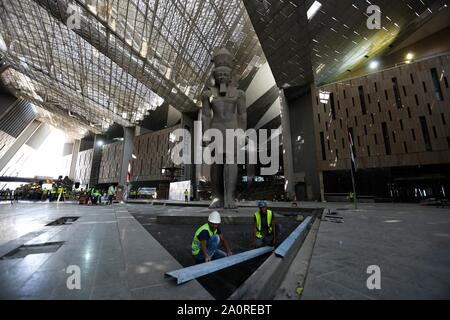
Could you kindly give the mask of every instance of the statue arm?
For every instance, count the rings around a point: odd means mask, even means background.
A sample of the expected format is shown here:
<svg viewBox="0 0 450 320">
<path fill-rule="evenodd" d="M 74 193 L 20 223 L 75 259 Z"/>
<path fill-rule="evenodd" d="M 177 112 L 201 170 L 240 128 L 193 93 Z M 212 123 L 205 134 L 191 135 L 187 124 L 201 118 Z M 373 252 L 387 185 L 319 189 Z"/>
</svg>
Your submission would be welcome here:
<svg viewBox="0 0 450 320">
<path fill-rule="evenodd" d="M 238 126 L 245 131 L 247 128 L 247 120 L 246 103 L 246 99 L 245 92 L 241 90 L 239 90 L 239 96 L 237 112 L 238 112 Z"/>
<path fill-rule="evenodd" d="M 212 112 L 210 100 L 211 95 L 211 91 L 210 90 L 206 90 L 203 94 L 202 101 L 202 123 L 203 131 L 207 131 L 210 127 L 211 122 L 212 118 Z"/>
</svg>

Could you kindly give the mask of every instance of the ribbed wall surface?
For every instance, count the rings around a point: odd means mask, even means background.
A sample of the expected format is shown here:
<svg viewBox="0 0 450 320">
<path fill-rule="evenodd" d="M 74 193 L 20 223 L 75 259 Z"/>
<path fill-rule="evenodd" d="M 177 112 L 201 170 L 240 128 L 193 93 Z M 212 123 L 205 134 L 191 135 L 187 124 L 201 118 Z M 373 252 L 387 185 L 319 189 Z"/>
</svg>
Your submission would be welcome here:
<svg viewBox="0 0 450 320">
<path fill-rule="evenodd" d="M 19 102 L 13 107 L 9 110 L 5 116 L 0 119 L 0 129 L 16 139 L 20 134 L 28 125 L 35 117 L 36 115 L 30 103 L 23 100 Z"/>
</svg>

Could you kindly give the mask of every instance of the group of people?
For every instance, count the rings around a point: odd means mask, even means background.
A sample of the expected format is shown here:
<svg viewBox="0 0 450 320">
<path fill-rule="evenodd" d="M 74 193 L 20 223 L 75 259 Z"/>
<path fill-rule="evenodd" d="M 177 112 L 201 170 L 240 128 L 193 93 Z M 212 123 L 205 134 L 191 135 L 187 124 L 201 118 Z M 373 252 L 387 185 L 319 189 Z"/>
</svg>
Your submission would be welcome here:
<svg viewBox="0 0 450 320">
<path fill-rule="evenodd" d="M 5 200 L 11 201 L 11 203 L 16 202 L 20 200 L 37 201 L 44 201 L 48 200 L 50 202 L 59 200 L 64 201 L 68 197 L 68 193 L 66 189 L 61 185 L 54 183 L 50 190 L 42 189 L 40 185 L 33 185 L 31 188 L 29 184 L 25 186 L 22 185 L 14 190 L 8 188 L 5 190 L 0 191 L 1 195 L 0 199 Z"/>
<path fill-rule="evenodd" d="M 226 257 L 232 255 L 231 249 L 223 234 L 220 226 L 221 220 L 219 212 L 213 211 L 208 218 L 208 222 L 197 229 L 194 235 L 192 243 L 192 254 L 197 265 L 198 264 Z M 267 208 L 267 201 L 259 201 L 258 204 L 259 210 L 255 212 L 254 217 L 253 238 L 251 246 L 255 248 L 266 246 L 276 246 L 276 241 L 278 223 L 276 225 L 273 212 Z M 226 253 L 218 248 L 221 242 L 222 243 L 226 252 Z"/>
<path fill-rule="evenodd" d="M 92 205 L 101 204 L 102 202 L 102 198 L 105 194 L 105 191 L 95 187 L 92 187 L 81 193 L 87 198 L 85 198 L 86 204 L 94 204 Z M 116 194 L 116 188 L 114 185 L 110 185 L 107 191 L 107 199 L 106 203 L 110 205 L 111 204 L 113 203 L 114 198 Z"/>
</svg>

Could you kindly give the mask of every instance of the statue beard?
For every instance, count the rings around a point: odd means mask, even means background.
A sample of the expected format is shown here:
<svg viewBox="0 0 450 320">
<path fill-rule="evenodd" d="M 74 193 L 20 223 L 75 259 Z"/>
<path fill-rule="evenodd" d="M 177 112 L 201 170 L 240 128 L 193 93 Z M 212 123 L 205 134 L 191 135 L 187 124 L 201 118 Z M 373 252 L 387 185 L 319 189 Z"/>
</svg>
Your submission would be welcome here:
<svg viewBox="0 0 450 320">
<path fill-rule="evenodd" d="M 219 93 L 221 96 L 225 96 L 227 91 L 227 83 L 221 82 L 219 85 Z"/>
</svg>

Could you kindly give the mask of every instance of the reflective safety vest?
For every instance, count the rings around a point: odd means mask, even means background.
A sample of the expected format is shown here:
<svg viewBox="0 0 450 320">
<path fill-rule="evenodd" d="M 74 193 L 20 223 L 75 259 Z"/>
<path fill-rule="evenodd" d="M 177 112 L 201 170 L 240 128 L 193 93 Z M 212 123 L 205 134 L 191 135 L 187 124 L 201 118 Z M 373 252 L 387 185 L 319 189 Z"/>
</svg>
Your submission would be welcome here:
<svg viewBox="0 0 450 320">
<path fill-rule="evenodd" d="M 257 227 L 256 233 L 256 237 L 260 239 L 262 238 L 261 229 L 261 214 L 258 210 L 255 214 L 256 222 L 256 229 Z M 272 221 L 273 215 L 271 210 L 267 210 L 267 217 L 268 233 L 271 234 L 272 234 Z"/>
<path fill-rule="evenodd" d="M 200 252 L 201 247 L 200 243 L 201 243 L 198 237 L 202 231 L 207 230 L 209 234 L 210 237 L 212 237 L 217 233 L 217 229 L 213 232 L 210 228 L 208 223 L 206 223 L 196 230 L 192 243 L 192 254 L 194 255 L 198 255 Z"/>
<path fill-rule="evenodd" d="M 184 196 L 188 196 L 189 194 L 189 192 L 188 191 L 184 191 Z"/>
</svg>

